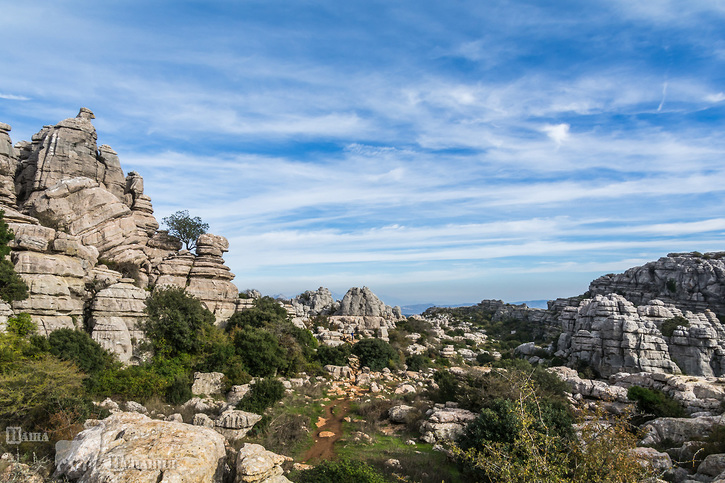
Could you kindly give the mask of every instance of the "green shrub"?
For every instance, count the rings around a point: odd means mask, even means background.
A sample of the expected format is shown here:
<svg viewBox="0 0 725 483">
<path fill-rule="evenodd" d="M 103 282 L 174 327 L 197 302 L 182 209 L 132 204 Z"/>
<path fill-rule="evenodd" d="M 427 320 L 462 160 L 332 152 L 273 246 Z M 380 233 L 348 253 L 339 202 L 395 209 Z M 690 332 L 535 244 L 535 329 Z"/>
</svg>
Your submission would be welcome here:
<svg viewBox="0 0 725 483">
<path fill-rule="evenodd" d="M 178 405 L 187 401 L 193 397 L 191 388 L 192 384 L 189 376 L 184 374 L 177 374 L 171 383 L 166 389 L 165 394 L 167 402 L 174 405 Z"/>
<path fill-rule="evenodd" d="M 456 377 L 447 370 L 439 370 L 434 375 L 434 380 L 439 387 L 439 388 L 434 396 L 434 401 L 443 403 L 449 401 L 457 401 L 458 395 L 460 391 L 460 384 Z"/>
<path fill-rule="evenodd" d="M 204 348 L 215 319 L 214 315 L 202 305 L 200 301 L 185 293 L 182 288 L 165 288 L 154 291 L 146 302 L 147 321 L 143 325 L 144 331 L 151 342 L 156 353 L 166 356 L 175 356 L 183 353 L 197 354 Z"/>
<path fill-rule="evenodd" d="M 430 359 L 422 354 L 415 354 L 407 357 L 405 362 L 408 367 L 408 371 L 420 371 L 425 369 L 430 366 Z"/>
<path fill-rule="evenodd" d="M 114 362 L 114 356 L 103 348 L 86 333 L 81 331 L 64 328 L 53 331 L 48 337 L 49 352 L 60 359 L 74 362 L 80 370 L 87 374 L 92 374 L 100 372 L 112 366 Z"/>
<path fill-rule="evenodd" d="M 677 289 L 677 285 L 675 280 L 673 279 L 668 279 L 666 283 L 666 287 L 669 292 L 674 293 L 675 293 Z"/>
<path fill-rule="evenodd" d="M 342 482 L 367 483 L 385 483 L 386 479 L 374 469 L 366 463 L 348 460 L 340 461 L 325 461 L 311 469 L 300 472 L 297 482 L 302 483 L 338 483 Z"/>
<path fill-rule="evenodd" d="M 121 369 L 109 369 L 99 374 L 90 390 L 96 395 L 102 397 L 113 397 L 117 396 L 127 400 L 144 401 L 154 396 L 164 394 L 168 383 L 167 379 L 159 374 L 149 365 L 131 366 Z"/>
<path fill-rule="evenodd" d="M 274 379 L 264 379 L 258 381 L 250 387 L 249 391 L 237 405 L 238 409 L 258 414 L 262 414 L 268 408 L 284 397 L 285 389 L 281 381 Z"/>
<path fill-rule="evenodd" d="M 275 337 L 268 331 L 260 328 L 249 327 L 245 329 L 237 329 L 233 334 L 233 342 L 237 353 L 240 357 L 244 365 L 252 376 L 259 377 L 275 376 L 279 372 L 283 372 L 287 368 L 288 362 L 285 349 L 279 343 Z"/>
<path fill-rule="evenodd" d="M 673 399 L 661 391 L 637 386 L 632 386 L 628 389 L 627 398 L 637 403 L 637 408 L 641 413 L 653 415 L 655 417 L 685 417 L 686 414 L 683 407 Z"/>
<path fill-rule="evenodd" d="M 6 259 L 10 252 L 9 242 L 14 239 L 14 232 L 10 230 L 8 225 L 4 220 L 4 211 L 0 210 L 0 299 L 9 303 L 16 300 L 25 300 L 28 296 L 28 288 L 26 284 L 16 272 L 13 263 Z"/>
<path fill-rule="evenodd" d="M 386 367 L 393 367 L 394 363 L 398 360 L 398 353 L 394 350 L 390 344 L 381 339 L 372 338 L 370 339 L 364 339 L 354 344 L 351 350 L 353 354 L 357 355 L 360 360 L 362 367 L 366 366 L 375 371 L 379 371 Z"/>
<path fill-rule="evenodd" d="M 690 325 L 689 321 L 685 318 L 681 316 L 675 316 L 675 317 L 665 320 L 660 327 L 660 331 L 664 336 L 669 337 L 673 335 L 675 330 L 679 327 L 689 327 Z"/>
<path fill-rule="evenodd" d="M 32 320 L 31 316 L 26 313 L 22 312 L 14 316 L 7 319 L 7 331 L 21 337 L 29 336 L 37 332 L 37 325 Z"/>
<path fill-rule="evenodd" d="M 260 328 L 281 323 L 287 321 L 287 312 L 278 302 L 269 296 L 265 296 L 254 300 L 254 307 L 234 313 L 227 322 L 226 330 L 230 332 L 237 328 L 247 328 L 249 327 Z"/>
<path fill-rule="evenodd" d="M 351 346 L 348 344 L 342 344 L 336 347 L 321 345 L 317 348 L 317 358 L 321 365 L 330 365 L 343 366 L 348 364 L 348 359 L 351 353 Z"/>
<path fill-rule="evenodd" d="M 496 361 L 495 357 L 489 353 L 483 352 L 485 353 L 479 353 L 476 357 L 476 359 L 478 363 L 483 365 L 485 364 L 489 364 Z"/>
</svg>

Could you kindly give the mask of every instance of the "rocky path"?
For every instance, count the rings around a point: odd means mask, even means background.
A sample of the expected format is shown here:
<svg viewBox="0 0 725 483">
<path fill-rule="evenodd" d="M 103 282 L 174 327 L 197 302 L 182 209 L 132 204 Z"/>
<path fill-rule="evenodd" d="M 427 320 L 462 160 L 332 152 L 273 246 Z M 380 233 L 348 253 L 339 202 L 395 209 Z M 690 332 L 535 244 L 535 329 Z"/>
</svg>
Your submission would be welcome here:
<svg viewBox="0 0 725 483">
<path fill-rule="evenodd" d="M 335 455 L 334 448 L 334 444 L 341 438 L 343 433 L 342 426 L 343 420 L 350 410 L 351 401 L 348 399 L 338 399 L 330 402 L 325 408 L 325 416 L 319 418 L 317 425 L 318 427 L 314 434 L 314 444 L 307 452 L 304 457 L 305 462 L 315 462 L 334 459 Z"/>
</svg>

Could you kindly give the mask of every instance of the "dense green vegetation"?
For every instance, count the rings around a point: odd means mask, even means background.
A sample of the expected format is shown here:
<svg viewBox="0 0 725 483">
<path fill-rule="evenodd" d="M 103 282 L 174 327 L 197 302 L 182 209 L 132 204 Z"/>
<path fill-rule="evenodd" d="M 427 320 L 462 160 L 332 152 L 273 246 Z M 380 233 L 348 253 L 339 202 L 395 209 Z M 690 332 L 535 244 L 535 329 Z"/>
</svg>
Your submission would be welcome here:
<svg viewBox="0 0 725 483">
<path fill-rule="evenodd" d="M 661 324 L 660 330 L 663 335 L 667 337 L 671 337 L 674 333 L 675 329 L 679 327 L 689 327 L 690 325 L 689 321 L 685 318 L 681 316 L 676 316 L 666 320 Z"/>
<path fill-rule="evenodd" d="M 281 381 L 274 379 L 263 379 L 252 385 L 249 391 L 237 405 L 237 409 L 260 414 L 264 413 L 265 410 L 283 398 L 285 393 L 285 389 Z"/>
<path fill-rule="evenodd" d="M 16 272 L 13 263 L 6 258 L 10 253 L 10 248 L 7 244 L 14 239 L 14 234 L 7 224 L 4 220 L 4 212 L 0 209 L 0 298 L 6 302 L 10 302 L 16 300 L 22 300 L 28 298 L 28 287 Z"/>
<path fill-rule="evenodd" d="M 638 411 L 651 418 L 662 417 L 686 417 L 685 409 L 673 399 L 661 391 L 654 389 L 650 389 L 638 386 L 631 386 L 626 393 L 629 400 L 636 401 Z"/>
<path fill-rule="evenodd" d="M 389 343 L 381 339 L 373 338 L 369 339 L 363 339 L 352 346 L 352 353 L 360 359 L 361 366 L 367 366 L 373 371 L 379 371 L 386 367 L 391 368 L 395 367 L 399 359 L 399 354 Z"/>
</svg>

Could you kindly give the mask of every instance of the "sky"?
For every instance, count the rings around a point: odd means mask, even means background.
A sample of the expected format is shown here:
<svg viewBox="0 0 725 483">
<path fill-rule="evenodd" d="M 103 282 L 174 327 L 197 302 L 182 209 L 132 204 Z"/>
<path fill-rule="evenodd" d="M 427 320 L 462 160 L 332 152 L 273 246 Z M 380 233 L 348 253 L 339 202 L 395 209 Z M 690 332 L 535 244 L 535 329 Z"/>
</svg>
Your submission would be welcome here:
<svg viewBox="0 0 725 483">
<path fill-rule="evenodd" d="M 722 250 L 725 231 L 725 28 L 725 3 L 718 0 L 465 1 L 394 0 L 306 1 L 249 0 L 209 1 L 103 1 L 26 2 L 1 0 L 0 121 L 11 125 L 13 142 L 27 140 L 44 125 L 75 116 L 82 105 L 94 111 L 99 143 L 114 147 L 126 172 L 139 171 L 159 219 L 184 208 L 210 224 L 210 232 L 228 237 L 231 251 L 224 255 L 239 288 L 290 296 L 324 285 L 340 296 L 350 287 L 367 285 L 388 304 L 455 304 L 498 298 L 510 302 L 572 296 L 585 292 L 593 278 L 655 260 L 670 252 Z"/>
</svg>

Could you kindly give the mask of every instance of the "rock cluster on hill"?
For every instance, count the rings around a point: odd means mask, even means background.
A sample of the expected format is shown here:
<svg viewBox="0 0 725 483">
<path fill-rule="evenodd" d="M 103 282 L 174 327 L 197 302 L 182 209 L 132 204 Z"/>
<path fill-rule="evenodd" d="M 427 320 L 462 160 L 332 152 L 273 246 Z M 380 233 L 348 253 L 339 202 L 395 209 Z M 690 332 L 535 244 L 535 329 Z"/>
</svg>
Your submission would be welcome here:
<svg viewBox="0 0 725 483">
<path fill-rule="evenodd" d="M 648 304 L 637 307 L 621 295 L 609 294 L 583 300 L 578 307 L 566 307 L 561 314 L 562 333 L 557 344 L 557 355 L 566 359 L 573 365 L 581 363 L 588 365 L 605 377 L 620 372 L 657 372 L 673 374 L 684 372 L 691 375 L 720 376 L 725 370 L 725 329 L 713 312 L 707 311 L 699 314 L 681 310 L 654 299 Z M 677 316 L 685 318 L 689 325 L 675 328 L 670 336 L 662 333 L 663 323 Z"/>
<path fill-rule="evenodd" d="M 354 334 L 364 337 L 377 337 L 388 340 L 388 330 L 395 328 L 395 322 L 403 319 L 400 307 L 391 307 L 385 304 L 367 287 L 354 287 L 348 290 L 341 301 L 335 301 L 327 288 L 321 287 L 316 291 L 308 291 L 299 295 L 290 302 L 297 322 L 301 324 L 309 323 L 311 319 L 319 315 L 326 316 L 330 327 L 316 327 L 317 336 L 324 343 L 330 345 L 339 345 L 347 338 Z"/>
<path fill-rule="evenodd" d="M 91 122 L 95 115 L 83 107 L 77 117 L 64 120 L 54 126 L 46 126 L 29 141 L 11 145 L 9 125 L 0 123 L 0 208 L 15 237 L 11 244 L 11 260 L 29 288 L 29 298 L 12 303 L 12 312 L 28 312 L 44 334 L 60 328 L 82 327 L 85 323 L 92 328 L 94 338 L 118 354 L 123 362 L 133 361 L 133 340 L 140 341 L 139 323 L 142 318 L 147 288 L 166 286 L 180 287 L 201 300 L 215 315 L 218 322 L 225 320 L 237 309 L 238 290 L 230 281 L 234 278 L 221 256 L 230 248 L 225 237 L 206 234 L 198 239 L 196 255 L 182 250 L 180 242 L 159 229 L 150 198 L 144 194 L 143 177 L 133 171 L 124 176 L 117 153 L 107 145 L 97 146 L 97 134 Z M 4 309 L 0 315 L 4 320 L 13 313 Z"/>
<path fill-rule="evenodd" d="M 725 314 L 725 252 L 718 252 L 701 254 L 693 251 L 693 253 L 673 253 L 639 267 L 630 268 L 621 274 L 609 274 L 592 281 L 589 288 L 590 295 L 618 293 L 637 305 L 645 304 L 655 299 L 674 305 L 681 309 L 696 312 L 703 312 L 708 309 L 718 314 Z"/>
</svg>

